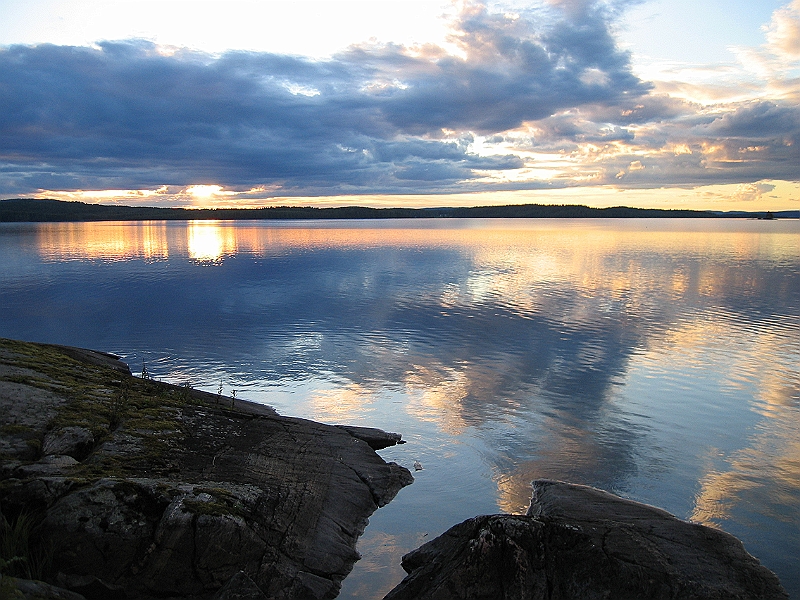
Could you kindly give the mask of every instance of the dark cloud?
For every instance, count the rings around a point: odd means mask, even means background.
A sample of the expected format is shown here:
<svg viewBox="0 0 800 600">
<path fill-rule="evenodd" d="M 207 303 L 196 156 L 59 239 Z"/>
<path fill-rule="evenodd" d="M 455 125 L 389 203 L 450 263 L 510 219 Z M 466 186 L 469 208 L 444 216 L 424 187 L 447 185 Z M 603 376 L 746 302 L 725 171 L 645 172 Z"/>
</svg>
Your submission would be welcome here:
<svg viewBox="0 0 800 600">
<path fill-rule="evenodd" d="M 469 175 L 470 171 L 447 162 L 439 161 L 418 161 L 411 163 L 407 163 L 398 169 L 394 176 L 401 180 L 426 181 L 456 181 L 467 178 Z"/>
<path fill-rule="evenodd" d="M 685 101 L 660 94 L 651 94 L 647 96 L 627 99 L 617 104 L 608 104 L 588 105 L 583 108 L 585 115 L 596 122 L 607 123 L 624 126 L 680 120 L 697 114 L 700 107 Z"/>
<path fill-rule="evenodd" d="M 707 107 L 663 96 L 651 95 L 617 105 L 588 105 L 540 120 L 533 124 L 536 140 L 527 150 L 549 151 L 577 157 L 583 153 L 587 158 L 560 178 L 567 183 L 573 175 L 590 176 L 594 183 L 633 188 L 645 188 L 671 186 L 688 187 L 709 184 L 750 183 L 765 179 L 795 180 L 800 157 L 800 109 L 791 103 L 760 101 Z"/>
<path fill-rule="evenodd" d="M 647 159 L 634 152 L 614 156 L 603 163 L 603 179 L 607 182 L 616 181 L 630 187 L 645 187 L 655 185 L 673 185 L 688 186 L 700 184 L 753 182 L 763 179 L 779 179 L 794 180 L 797 176 L 797 166 L 800 162 L 800 110 L 794 104 L 760 101 L 742 103 L 729 108 L 726 112 L 715 111 L 710 114 L 702 110 L 667 123 L 654 125 L 649 133 L 637 135 L 632 149 L 648 149 Z M 636 161 L 640 162 L 631 170 L 630 165 Z"/>
<path fill-rule="evenodd" d="M 705 126 L 700 128 L 700 133 L 710 136 L 740 141 L 746 141 L 769 144 L 775 142 L 793 145 L 800 140 L 800 109 L 796 104 L 789 105 L 763 101 L 742 104 L 734 110 L 721 115 Z"/>
<path fill-rule="evenodd" d="M 412 50 L 396 45 L 358 45 L 326 61 L 264 53 L 230 52 L 217 57 L 186 50 L 164 56 L 154 44 L 144 41 L 104 42 L 95 47 L 15 46 L 0 50 L 0 135 L 0 191 L 21 194 L 41 188 L 129 188 L 209 182 L 229 186 L 281 185 L 283 193 L 447 191 L 457 182 L 475 178 L 475 171 L 521 167 L 523 162 L 514 155 L 484 158 L 470 153 L 468 135 L 452 140 L 443 131 L 497 134 L 581 103 L 614 103 L 628 96 L 641 96 L 647 88 L 630 73 L 627 56 L 616 49 L 606 21 L 598 15 L 558 21 L 544 31 L 525 20 L 490 13 L 481 5 L 466 7 L 454 35 L 464 56 L 455 56 L 433 47 Z"/>
<path fill-rule="evenodd" d="M 462 14 L 460 29 L 454 37 L 465 56 L 463 59 L 449 56 L 429 64 L 404 86 L 392 94 L 384 109 L 391 122 L 407 131 L 423 133 L 442 128 L 492 134 L 515 128 L 525 122 L 541 119 L 559 111 L 589 102 L 616 103 L 630 96 L 642 96 L 649 88 L 630 73 L 628 54 L 618 51 L 608 28 L 608 23 L 598 14 L 577 21 L 563 20 L 545 31 L 536 30 L 529 21 L 503 15 L 491 14 L 482 6 L 473 6 Z M 392 61 L 384 54 L 380 69 L 392 68 Z"/>
<path fill-rule="evenodd" d="M 610 123 L 598 122 L 587 118 L 579 114 L 567 113 L 544 119 L 536 123 L 536 147 L 541 150 L 563 150 L 574 147 L 582 143 L 606 143 L 618 141 L 625 142 L 633 142 L 634 134 L 627 129 Z"/>
<path fill-rule="evenodd" d="M 746 177 L 770 160 L 766 173 L 782 173 L 797 150 L 797 108 L 763 103 L 711 117 L 687 103 L 649 93 L 649 86 L 632 74 L 628 54 L 616 47 L 612 23 L 629 2 L 572 1 L 556 3 L 545 18 L 531 12 L 518 17 L 493 13 L 480 4 L 467 4 L 454 26 L 452 40 L 459 54 L 433 46 L 410 48 L 389 44 L 356 45 L 327 60 L 240 51 L 215 56 L 183 49 L 167 56 L 149 41 L 100 42 L 96 47 L 14 46 L 0 50 L 0 194 L 21 195 L 41 189 L 128 189 L 211 183 L 234 189 L 268 186 L 280 195 L 318 195 L 344 193 L 441 193 L 481 189 L 476 179 L 489 171 L 524 167 L 523 159 L 514 154 L 481 156 L 472 152 L 473 133 L 520 150 L 572 152 L 582 144 L 608 144 L 669 154 L 665 147 L 677 140 L 695 144 L 705 135 L 731 155 L 751 146 L 770 146 L 762 161 L 736 167 L 729 156 L 706 156 L 681 172 L 702 181 L 709 161 L 722 161 L 732 178 Z M 627 184 L 616 176 L 628 157 L 616 156 L 597 163 L 606 175 L 595 180 Z M 675 161 L 667 157 L 657 181 L 667 181 Z M 642 169 L 636 175 L 643 183 L 655 170 Z"/>
</svg>

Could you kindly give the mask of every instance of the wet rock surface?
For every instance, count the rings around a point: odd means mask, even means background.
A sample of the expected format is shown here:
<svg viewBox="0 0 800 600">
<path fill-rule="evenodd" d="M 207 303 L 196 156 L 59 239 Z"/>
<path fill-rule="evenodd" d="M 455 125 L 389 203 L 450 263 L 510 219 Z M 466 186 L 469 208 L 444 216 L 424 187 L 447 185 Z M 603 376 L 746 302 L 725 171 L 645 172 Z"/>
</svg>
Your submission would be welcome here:
<svg viewBox="0 0 800 600">
<path fill-rule="evenodd" d="M 34 523 L 31 536 L 39 547 L 48 549 L 50 562 L 41 565 L 35 577 L 89 599 L 124 598 L 333 598 L 358 557 L 354 547 L 371 513 L 388 502 L 413 478 L 405 468 L 383 461 L 372 449 L 400 442 L 398 435 L 367 428 L 336 427 L 279 415 L 267 407 L 131 376 L 126 366 L 111 355 L 76 349 L 0 340 L 0 410 L 4 439 L 0 452 L 0 507 L 8 527 L 23 515 Z"/>
<path fill-rule="evenodd" d="M 593 488 L 553 481 L 536 481 L 528 515 L 489 515 L 466 520 L 403 558 L 403 567 L 409 574 L 384 600 L 444 600 L 497 599 L 514 600 L 607 599 L 788 599 L 776 576 L 746 552 L 740 541 L 729 534 L 700 525 L 686 522 L 656 508 L 627 500 Z"/>
</svg>

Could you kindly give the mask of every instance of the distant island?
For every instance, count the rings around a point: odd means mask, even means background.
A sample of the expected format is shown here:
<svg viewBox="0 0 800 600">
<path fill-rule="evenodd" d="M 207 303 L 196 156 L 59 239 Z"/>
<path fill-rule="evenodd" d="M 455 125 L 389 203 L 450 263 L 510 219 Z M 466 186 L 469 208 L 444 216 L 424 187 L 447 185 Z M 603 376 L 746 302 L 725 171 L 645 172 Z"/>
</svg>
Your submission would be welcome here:
<svg viewBox="0 0 800 600">
<path fill-rule="evenodd" d="M 256 208 L 231 208 L 211 209 L 140 207 L 117 205 L 91 204 L 75 201 L 63 201 L 47 199 L 18 199 L 0 200 L 0 222 L 62 222 L 168 220 L 248 220 L 329 219 L 468 218 L 756 218 L 761 219 L 800 218 L 800 211 L 756 212 L 739 211 L 729 212 L 671 209 L 648 209 L 625 207 L 594 208 L 581 205 L 545 205 L 535 204 L 465 207 L 419 208 L 375 208 L 356 206 L 318 208 L 285 206 Z"/>
</svg>

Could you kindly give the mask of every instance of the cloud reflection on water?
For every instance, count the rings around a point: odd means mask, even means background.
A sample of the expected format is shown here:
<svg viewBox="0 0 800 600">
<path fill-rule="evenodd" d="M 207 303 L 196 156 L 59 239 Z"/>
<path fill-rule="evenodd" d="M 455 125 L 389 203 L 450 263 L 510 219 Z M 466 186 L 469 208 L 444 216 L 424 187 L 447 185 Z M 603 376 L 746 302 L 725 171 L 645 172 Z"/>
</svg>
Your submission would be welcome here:
<svg viewBox="0 0 800 600">
<path fill-rule="evenodd" d="M 540 221 L 60 224 L 36 226 L 37 258 L 18 258 L 16 271 L 3 271 L 1 331 L 34 331 L 57 342 L 136 353 L 158 372 L 160 350 L 170 377 L 184 377 L 215 391 L 219 382 L 281 400 L 280 411 L 330 421 L 363 423 L 393 428 L 399 423 L 421 453 L 430 445 L 426 469 L 437 477 L 457 476 L 467 484 L 488 469 L 499 510 L 520 511 L 527 505 L 532 478 L 551 477 L 589 483 L 658 504 L 674 512 L 734 529 L 747 523 L 753 510 L 769 523 L 799 522 L 800 456 L 797 413 L 800 402 L 800 237 L 795 223 L 651 221 Z M 771 544 L 785 553 L 800 551 L 800 540 L 763 536 L 755 529 L 737 533 L 765 552 Z M 14 275 L 24 260 L 73 263 L 64 274 L 53 266 L 39 282 Z M 306 381 L 302 399 L 270 392 L 288 387 Z M 443 458 L 442 446 L 466 444 L 468 451 Z M 71 307 L 66 320 L 60 305 Z"/>
</svg>

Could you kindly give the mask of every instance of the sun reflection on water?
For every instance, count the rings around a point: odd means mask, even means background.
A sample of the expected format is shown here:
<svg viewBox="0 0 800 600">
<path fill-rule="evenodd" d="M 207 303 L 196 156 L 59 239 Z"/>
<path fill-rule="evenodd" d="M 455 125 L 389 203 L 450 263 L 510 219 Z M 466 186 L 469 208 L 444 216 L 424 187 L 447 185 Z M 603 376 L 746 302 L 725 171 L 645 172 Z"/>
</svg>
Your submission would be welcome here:
<svg viewBox="0 0 800 600">
<path fill-rule="evenodd" d="M 187 244 L 189 258 L 202 263 L 216 263 L 220 261 L 224 254 L 236 254 L 236 235 L 234 230 L 221 227 L 217 221 L 189 221 L 188 226 L 188 235 Z"/>
<path fill-rule="evenodd" d="M 498 510 L 521 513 L 529 503 L 531 479 L 549 477 L 592 484 L 659 505 L 684 517 L 730 529 L 754 525 L 745 535 L 766 555 L 771 546 L 800 549 L 800 337 L 797 313 L 800 236 L 792 223 L 645 221 L 542 221 L 515 222 L 339 223 L 231 223 L 227 222 L 63 224 L 36 226 L 37 250 L 46 261 L 77 260 L 168 259 L 218 267 L 204 271 L 203 285 L 214 280 L 226 285 L 221 308 L 213 295 L 202 296 L 208 306 L 222 314 L 214 326 L 197 325 L 184 305 L 175 307 L 152 326 L 191 329 L 200 362 L 208 340 L 233 340 L 213 360 L 233 362 L 267 402 L 285 397 L 281 412 L 332 422 L 397 427 L 411 443 L 394 451 L 424 454 L 424 478 L 451 478 L 467 487 L 482 477 Z M 290 379 L 306 377 L 302 394 L 272 393 L 267 386 L 288 390 Z M 191 263 L 180 286 L 196 291 L 196 269 Z M 403 552 L 392 539 L 375 535 L 392 556 Z M 758 528 L 774 530 L 762 542 Z M 401 493 L 412 498 L 421 483 Z M 442 448 L 459 449 L 445 460 Z M 235 254 L 237 271 L 226 270 Z M 259 347 L 255 357 L 240 350 Z"/>
</svg>

